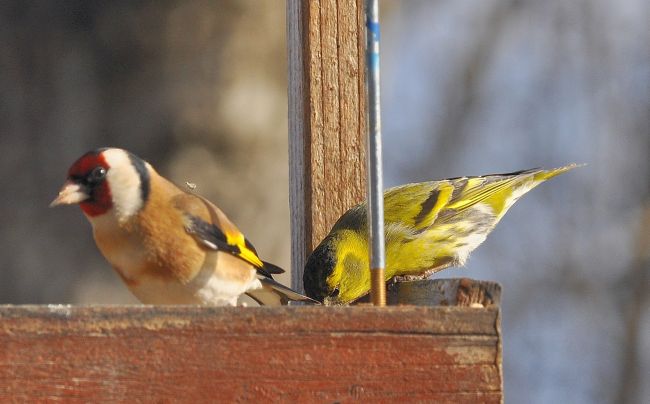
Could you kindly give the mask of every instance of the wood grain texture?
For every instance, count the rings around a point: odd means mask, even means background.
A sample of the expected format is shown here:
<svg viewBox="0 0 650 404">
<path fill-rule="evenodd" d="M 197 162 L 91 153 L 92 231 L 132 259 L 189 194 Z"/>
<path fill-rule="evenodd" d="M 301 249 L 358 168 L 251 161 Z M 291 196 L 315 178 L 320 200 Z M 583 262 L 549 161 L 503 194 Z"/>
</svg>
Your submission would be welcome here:
<svg viewBox="0 0 650 404">
<path fill-rule="evenodd" d="M 365 139 L 366 133 L 364 23 L 362 0 L 317 0 L 308 2 L 288 0 L 287 7 L 288 38 L 290 198 L 292 241 L 292 287 L 302 291 L 302 273 L 307 256 L 329 231 L 337 219 L 348 209 L 364 199 L 366 187 Z"/>
<path fill-rule="evenodd" d="M 33 306 L 0 306 L 0 402 L 18 402 L 54 400 L 93 402 L 101 401 L 158 402 L 181 401 L 204 402 L 349 402 L 355 401 L 500 402 L 502 394 L 499 309 L 495 307 L 480 309 L 461 307 L 341 307 L 225 308 L 128 306 L 106 307 Z"/>
</svg>

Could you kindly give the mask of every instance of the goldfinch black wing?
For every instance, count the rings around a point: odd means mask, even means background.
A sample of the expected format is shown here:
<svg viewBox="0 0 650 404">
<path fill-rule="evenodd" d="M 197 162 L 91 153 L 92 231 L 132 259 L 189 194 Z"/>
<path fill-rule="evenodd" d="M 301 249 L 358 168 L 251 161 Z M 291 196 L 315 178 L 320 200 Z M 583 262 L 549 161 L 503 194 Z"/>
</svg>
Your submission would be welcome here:
<svg viewBox="0 0 650 404">
<path fill-rule="evenodd" d="M 247 291 L 246 294 L 262 305 L 285 305 L 290 301 L 300 301 L 315 304 L 320 303 L 295 291 L 279 283 L 272 278 L 272 274 L 284 273 L 284 270 L 272 264 L 262 261 L 259 257 L 254 247 L 220 209 L 205 199 L 191 194 L 185 194 L 177 196 L 177 205 L 182 211 L 185 218 L 185 227 L 187 232 L 193 236 L 200 244 L 209 249 L 226 252 L 252 265 L 257 270 L 257 277 L 262 285 L 262 288 Z"/>
<path fill-rule="evenodd" d="M 235 240 L 228 240 L 228 236 L 218 227 L 212 224 L 206 222 L 195 216 L 188 216 L 189 225 L 186 226 L 186 231 L 191 234 L 203 245 L 211 249 L 229 253 L 242 259 L 254 266 L 263 275 L 269 277 L 273 274 L 283 273 L 285 271 L 274 265 L 261 261 L 258 257 L 256 251 L 250 242 L 244 238 L 243 246 Z"/>
<path fill-rule="evenodd" d="M 185 219 L 185 228 L 200 244 L 209 249 L 223 251 L 242 259 L 256 268 L 258 273 L 270 278 L 272 274 L 284 273 L 284 270 L 272 264 L 261 261 L 254 247 L 220 209 L 205 199 L 196 195 L 183 193 L 174 198 L 175 205 L 182 213 Z"/>
</svg>

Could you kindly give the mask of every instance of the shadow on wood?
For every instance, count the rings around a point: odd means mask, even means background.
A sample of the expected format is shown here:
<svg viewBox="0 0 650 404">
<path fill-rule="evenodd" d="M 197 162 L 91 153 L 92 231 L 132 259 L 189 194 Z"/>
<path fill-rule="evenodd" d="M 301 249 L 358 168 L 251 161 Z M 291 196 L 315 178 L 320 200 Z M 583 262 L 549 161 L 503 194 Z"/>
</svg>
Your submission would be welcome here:
<svg viewBox="0 0 650 404">
<path fill-rule="evenodd" d="M 184 306 L 87 306 L 0 306 L 0 401 L 64 400 L 101 401 L 155 401 L 180 398 L 184 401 L 295 401 L 342 402 L 356 400 L 406 400 L 449 402 L 502 402 L 500 321 L 498 308 L 438 307 L 399 306 L 382 308 L 368 307 L 341 307 L 221 308 Z"/>
</svg>

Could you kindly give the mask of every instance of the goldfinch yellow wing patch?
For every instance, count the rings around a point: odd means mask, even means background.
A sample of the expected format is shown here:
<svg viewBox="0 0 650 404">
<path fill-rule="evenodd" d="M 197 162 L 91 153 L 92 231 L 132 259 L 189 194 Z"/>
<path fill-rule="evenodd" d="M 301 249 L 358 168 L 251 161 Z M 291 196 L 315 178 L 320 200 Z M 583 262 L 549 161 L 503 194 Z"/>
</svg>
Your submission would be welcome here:
<svg viewBox="0 0 650 404">
<path fill-rule="evenodd" d="M 284 272 L 281 268 L 263 262 L 259 257 L 254 247 L 220 209 L 206 199 L 194 194 L 184 193 L 177 195 L 174 199 L 175 206 L 180 210 L 185 218 L 185 227 L 187 232 L 195 237 L 199 243 L 210 249 L 222 251 L 234 255 L 255 267 L 262 274 L 269 277 L 271 273 L 280 273 Z"/>
<path fill-rule="evenodd" d="M 203 245 L 208 248 L 229 253 L 240 258 L 255 267 L 258 272 L 262 275 L 270 278 L 272 274 L 284 273 L 284 270 L 272 264 L 261 261 L 256 252 L 252 244 L 242 236 L 239 238 L 231 238 L 218 227 L 194 216 L 189 216 L 186 231 L 193 236 Z"/>
</svg>

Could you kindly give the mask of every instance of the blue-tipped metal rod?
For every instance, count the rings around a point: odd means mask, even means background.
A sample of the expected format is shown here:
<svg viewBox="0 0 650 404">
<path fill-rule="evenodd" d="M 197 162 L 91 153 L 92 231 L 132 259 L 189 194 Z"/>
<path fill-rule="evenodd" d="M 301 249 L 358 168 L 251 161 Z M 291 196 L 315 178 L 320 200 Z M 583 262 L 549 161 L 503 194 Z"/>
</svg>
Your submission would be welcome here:
<svg viewBox="0 0 650 404">
<path fill-rule="evenodd" d="M 383 197 L 381 124 L 380 115 L 380 82 L 379 45 L 380 33 L 378 0 L 366 0 L 367 73 L 368 109 L 367 166 L 368 170 L 368 210 L 371 288 L 371 302 L 377 306 L 386 306 L 385 266 L 384 210 Z"/>
</svg>

